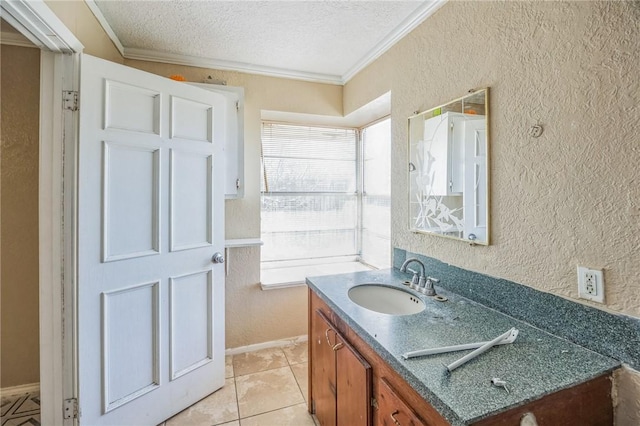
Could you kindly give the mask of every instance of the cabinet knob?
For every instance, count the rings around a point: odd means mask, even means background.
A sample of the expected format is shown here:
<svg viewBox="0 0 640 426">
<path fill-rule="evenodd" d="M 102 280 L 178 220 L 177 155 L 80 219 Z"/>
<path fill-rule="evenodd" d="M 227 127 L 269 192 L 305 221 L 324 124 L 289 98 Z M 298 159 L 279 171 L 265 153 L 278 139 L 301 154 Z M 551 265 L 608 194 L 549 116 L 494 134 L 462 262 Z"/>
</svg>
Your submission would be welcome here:
<svg viewBox="0 0 640 426">
<path fill-rule="evenodd" d="M 329 335 L 328 334 L 330 330 L 328 327 L 325 331 L 325 335 L 327 342 L 327 343 L 329 346 L 333 346 L 330 341 Z"/>
<path fill-rule="evenodd" d="M 393 421 L 395 425 L 400 426 L 401 426 L 400 422 L 394 417 L 399 413 L 399 410 L 396 410 L 390 414 L 390 416 Z"/>
</svg>

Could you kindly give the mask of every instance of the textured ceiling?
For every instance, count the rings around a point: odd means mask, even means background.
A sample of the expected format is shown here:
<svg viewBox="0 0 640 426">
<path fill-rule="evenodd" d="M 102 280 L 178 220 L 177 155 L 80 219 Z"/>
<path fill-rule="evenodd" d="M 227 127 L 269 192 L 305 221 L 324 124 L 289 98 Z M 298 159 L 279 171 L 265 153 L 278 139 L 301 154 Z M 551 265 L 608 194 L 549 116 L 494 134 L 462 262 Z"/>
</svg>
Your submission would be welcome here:
<svg viewBox="0 0 640 426">
<path fill-rule="evenodd" d="M 213 60 L 307 73 L 343 76 L 400 27 L 429 1 L 253 1 L 195 1 L 191 0 L 171 1 L 120 1 L 96 0 L 95 2 L 125 49 L 140 49 L 198 57 Z"/>
</svg>

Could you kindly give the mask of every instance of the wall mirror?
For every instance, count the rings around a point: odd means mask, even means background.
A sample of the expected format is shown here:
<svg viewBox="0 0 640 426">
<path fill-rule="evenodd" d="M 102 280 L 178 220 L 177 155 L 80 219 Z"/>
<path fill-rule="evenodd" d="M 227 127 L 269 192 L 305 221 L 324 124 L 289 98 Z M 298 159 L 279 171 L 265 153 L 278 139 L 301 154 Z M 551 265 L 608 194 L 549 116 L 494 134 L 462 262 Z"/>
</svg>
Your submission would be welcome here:
<svg viewBox="0 0 640 426">
<path fill-rule="evenodd" d="M 485 245 L 489 245 L 489 144 L 488 125 L 489 115 L 488 88 L 471 92 L 464 97 L 415 115 L 409 118 L 409 211 L 410 229 L 415 232 L 428 233 Z"/>
</svg>

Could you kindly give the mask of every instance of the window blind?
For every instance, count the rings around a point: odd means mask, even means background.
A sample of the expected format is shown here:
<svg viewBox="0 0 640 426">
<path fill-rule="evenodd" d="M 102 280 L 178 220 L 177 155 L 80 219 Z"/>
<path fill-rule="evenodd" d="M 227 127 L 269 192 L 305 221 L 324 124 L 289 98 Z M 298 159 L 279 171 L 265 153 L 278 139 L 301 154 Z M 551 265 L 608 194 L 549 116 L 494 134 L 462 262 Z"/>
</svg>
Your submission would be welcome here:
<svg viewBox="0 0 640 426">
<path fill-rule="evenodd" d="M 356 158 L 355 129 L 339 129 L 290 125 L 273 123 L 263 123 L 262 140 L 263 192 L 355 192 L 356 186 L 355 164 Z"/>
<path fill-rule="evenodd" d="M 277 123 L 263 123 L 262 134 L 262 177 L 261 218 L 263 246 L 262 261 L 293 260 L 352 255 L 357 254 L 357 186 L 356 175 L 357 143 L 355 130 L 292 125 Z"/>
</svg>

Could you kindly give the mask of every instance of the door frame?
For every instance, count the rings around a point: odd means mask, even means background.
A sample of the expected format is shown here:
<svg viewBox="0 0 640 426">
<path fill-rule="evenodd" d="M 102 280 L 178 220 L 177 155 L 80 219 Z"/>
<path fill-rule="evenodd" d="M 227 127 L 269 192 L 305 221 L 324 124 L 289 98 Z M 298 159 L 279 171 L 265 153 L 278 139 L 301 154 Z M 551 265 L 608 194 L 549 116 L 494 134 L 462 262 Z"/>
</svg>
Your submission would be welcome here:
<svg viewBox="0 0 640 426">
<path fill-rule="evenodd" d="M 76 270 L 77 169 L 78 111 L 62 110 L 63 90 L 76 91 L 79 83 L 79 54 L 67 55 L 41 51 L 40 145 L 39 182 L 39 297 L 41 424 L 69 425 L 74 424 L 73 418 L 65 420 L 64 400 L 77 398 L 77 347 Z"/>
<path fill-rule="evenodd" d="M 73 109 L 63 109 L 63 91 L 77 91 L 79 86 L 79 62 L 84 46 L 48 6 L 41 0 L 3 0 L 1 6 L 3 18 L 41 50 L 40 64 L 39 181 L 38 199 L 39 233 L 39 316 L 41 424 L 72 425 L 78 423 L 73 414 L 65 420 L 64 400 L 77 398 L 76 303 L 76 229 L 78 113 Z"/>
</svg>

